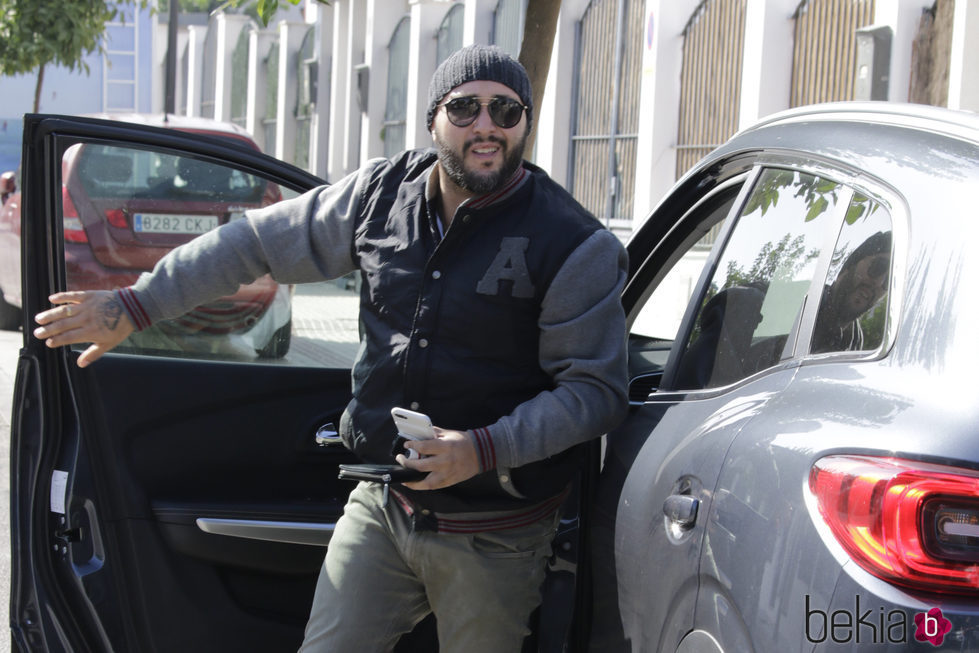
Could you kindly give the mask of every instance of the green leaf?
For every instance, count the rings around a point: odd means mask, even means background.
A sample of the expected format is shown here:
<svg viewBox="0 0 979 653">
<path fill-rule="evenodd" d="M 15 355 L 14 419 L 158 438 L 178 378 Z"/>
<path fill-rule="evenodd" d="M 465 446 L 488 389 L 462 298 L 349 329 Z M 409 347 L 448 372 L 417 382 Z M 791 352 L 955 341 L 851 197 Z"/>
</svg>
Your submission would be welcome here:
<svg viewBox="0 0 979 653">
<path fill-rule="evenodd" d="M 848 208 L 845 218 L 846 223 L 852 225 L 863 216 L 866 210 L 866 204 L 853 202 Z"/>
<path fill-rule="evenodd" d="M 805 221 L 808 222 L 814 219 L 824 212 L 828 206 L 828 201 L 825 197 L 821 197 L 815 201 L 809 209 L 806 216 Z"/>
</svg>

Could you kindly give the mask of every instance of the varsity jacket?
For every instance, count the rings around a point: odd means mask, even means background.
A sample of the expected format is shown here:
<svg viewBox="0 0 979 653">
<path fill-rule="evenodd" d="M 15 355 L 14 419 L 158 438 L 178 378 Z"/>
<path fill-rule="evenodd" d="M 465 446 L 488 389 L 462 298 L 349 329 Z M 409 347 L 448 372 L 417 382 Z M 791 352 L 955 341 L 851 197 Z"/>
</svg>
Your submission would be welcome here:
<svg viewBox="0 0 979 653">
<path fill-rule="evenodd" d="M 341 434 L 348 447 L 366 462 L 393 462 L 392 446 L 396 433 L 389 410 L 396 405 L 427 413 L 437 427 L 467 431 L 476 446 L 482 473 L 453 487 L 428 492 L 399 487 L 397 497 L 409 511 L 418 508 L 463 531 L 482 514 L 503 523 L 556 508 L 577 466 L 576 446 L 609 430 L 623 418 L 627 403 L 624 317 L 619 298 L 628 268 L 624 248 L 605 228 L 541 170 L 527 163 L 498 192 L 464 201 L 442 236 L 437 216 L 436 153 L 428 150 L 409 152 L 394 160 L 375 160 L 335 184 L 248 214 L 171 252 L 133 286 L 117 292 L 137 328 L 186 311 L 268 273 L 281 284 L 323 281 L 358 269 L 361 276 L 361 346 L 353 370 L 353 396 L 341 420 Z"/>
</svg>

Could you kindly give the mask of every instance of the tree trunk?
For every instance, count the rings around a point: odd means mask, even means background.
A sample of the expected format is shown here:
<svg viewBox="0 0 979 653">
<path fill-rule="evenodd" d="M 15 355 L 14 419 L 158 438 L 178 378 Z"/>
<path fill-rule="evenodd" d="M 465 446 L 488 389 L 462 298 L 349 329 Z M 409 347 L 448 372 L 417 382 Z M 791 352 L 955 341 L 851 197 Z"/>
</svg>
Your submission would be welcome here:
<svg viewBox="0 0 979 653">
<path fill-rule="evenodd" d="M 526 18 L 519 59 L 526 69 L 532 85 L 534 112 L 535 118 L 532 131 L 528 138 L 525 152 L 531 152 L 536 138 L 539 110 L 544 94 L 559 12 L 562 0 L 528 0 Z"/>
<path fill-rule="evenodd" d="M 39 106 L 44 76 L 45 64 L 41 64 L 38 70 L 38 75 L 35 90 L 33 109 L 34 114 L 39 112 Z"/>
</svg>

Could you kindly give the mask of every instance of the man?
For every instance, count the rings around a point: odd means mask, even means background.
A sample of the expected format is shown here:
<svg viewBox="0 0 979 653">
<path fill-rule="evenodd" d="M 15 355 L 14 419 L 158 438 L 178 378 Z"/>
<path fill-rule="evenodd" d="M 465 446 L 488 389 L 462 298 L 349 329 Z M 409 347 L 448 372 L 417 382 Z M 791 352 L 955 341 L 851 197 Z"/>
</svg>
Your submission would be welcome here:
<svg viewBox="0 0 979 653">
<path fill-rule="evenodd" d="M 888 290 L 890 273 L 891 232 L 876 232 L 857 247 L 853 251 L 842 264 L 840 271 L 833 283 L 824 288 L 813 334 L 812 353 L 840 351 L 857 351 L 878 346 L 880 342 L 866 343 L 862 325 L 859 318 L 871 310 Z"/>
<path fill-rule="evenodd" d="M 518 651 L 528 630 L 528 617 L 540 601 L 540 587 L 561 504 L 577 466 L 577 446 L 615 426 L 626 410 L 625 326 L 619 297 L 627 271 L 622 244 L 541 170 L 521 160 L 532 118 L 531 87 L 524 68 L 499 49 L 476 45 L 458 51 L 440 66 L 431 80 L 427 123 L 437 150 L 407 152 L 393 160 L 375 160 L 335 184 L 248 215 L 175 250 L 133 286 L 113 293 L 61 293 L 50 298 L 59 306 L 38 315 L 36 335 L 52 346 L 92 341 L 78 362 L 86 366 L 137 328 L 180 313 L 268 272 L 280 283 L 317 281 L 360 270 L 362 345 L 353 373 L 353 397 L 340 423 L 346 445 L 367 462 L 392 463 L 395 431 L 389 412 L 395 405 L 429 414 L 438 437 L 407 444 L 422 457 L 396 461 L 428 474 L 423 480 L 391 487 L 390 500 L 377 484 L 361 483 L 354 489 L 334 533 L 317 586 L 303 651 L 387 651 L 430 611 L 436 613 L 441 651 Z"/>
</svg>

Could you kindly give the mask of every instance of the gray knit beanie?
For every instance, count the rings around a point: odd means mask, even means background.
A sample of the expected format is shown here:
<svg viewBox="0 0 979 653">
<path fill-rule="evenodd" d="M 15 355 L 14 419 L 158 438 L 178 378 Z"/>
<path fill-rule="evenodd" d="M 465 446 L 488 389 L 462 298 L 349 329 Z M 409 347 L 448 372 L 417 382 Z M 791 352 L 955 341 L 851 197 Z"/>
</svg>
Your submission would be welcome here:
<svg viewBox="0 0 979 653">
<path fill-rule="evenodd" d="M 493 81 L 501 83 L 513 90 L 527 108 L 526 115 L 529 130 L 532 120 L 532 91 L 531 84 L 525 69 L 519 62 L 497 46 L 473 44 L 455 52 L 438 67 L 431 80 L 429 91 L 429 102 L 426 126 L 431 129 L 437 107 L 442 100 L 453 88 L 470 81 Z"/>
</svg>

